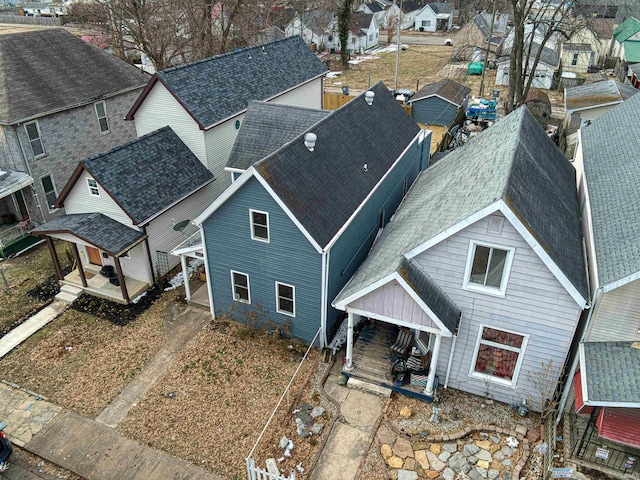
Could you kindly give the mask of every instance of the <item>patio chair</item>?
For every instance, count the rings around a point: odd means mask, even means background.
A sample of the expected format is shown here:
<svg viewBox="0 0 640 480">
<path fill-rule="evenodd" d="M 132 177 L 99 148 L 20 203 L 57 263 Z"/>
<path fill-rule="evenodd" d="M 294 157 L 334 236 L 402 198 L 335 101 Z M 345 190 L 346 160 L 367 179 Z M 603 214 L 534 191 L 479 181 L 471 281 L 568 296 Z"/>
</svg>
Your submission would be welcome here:
<svg viewBox="0 0 640 480">
<path fill-rule="evenodd" d="M 401 328 L 395 341 L 390 347 L 390 351 L 391 357 L 405 357 L 411 345 L 412 338 L 412 334 L 409 330 L 405 328 Z"/>
</svg>

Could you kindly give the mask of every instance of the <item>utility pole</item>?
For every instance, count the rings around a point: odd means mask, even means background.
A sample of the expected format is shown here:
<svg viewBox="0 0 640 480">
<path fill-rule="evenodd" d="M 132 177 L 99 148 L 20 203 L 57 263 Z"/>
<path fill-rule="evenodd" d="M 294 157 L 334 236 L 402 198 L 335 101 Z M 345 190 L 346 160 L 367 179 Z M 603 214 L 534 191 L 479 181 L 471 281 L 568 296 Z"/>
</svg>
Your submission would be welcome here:
<svg viewBox="0 0 640 480">
<path fill-rule="evenodd" d="M 492 5 L 492 11 L 490 28 L 485 55 L 484 65 L 483 67 L 480 86 L 479 89 L 479 96 L 483 98 L 484 92 L 484 87 L 485 73 L 487 68 L 492 36 L 494 27 L 495 16 L 496 2 L 497 1 L 493 0 Z"/>
</svg>

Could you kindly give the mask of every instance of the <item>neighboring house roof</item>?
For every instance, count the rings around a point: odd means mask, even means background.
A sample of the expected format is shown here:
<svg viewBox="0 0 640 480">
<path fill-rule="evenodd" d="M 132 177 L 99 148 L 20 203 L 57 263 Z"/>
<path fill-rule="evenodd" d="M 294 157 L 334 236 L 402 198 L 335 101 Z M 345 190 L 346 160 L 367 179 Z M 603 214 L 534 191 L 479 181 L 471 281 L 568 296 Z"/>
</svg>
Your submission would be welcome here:
<svg viewBox="0 0 640 480">
<path fill-rule="evenodd" d="M 267 156 L 298 136 L 310 127 L 327 116 L 331 112 L 300 107 L 256 101 L 252 101 L 249 105 L 240 130 L 234 144 L 226 168 L 245 170 L 258 161 Z"/>
<path fill-rule="evenodd" d="M 49 7 L 50 4 L 47 2 L 30 2 L 25 5 L 24 5 L 23 9 L 41 9 Z"/>
<path fill-rule="evenodd" d="M 423 86 L 409 101 L 412 102 L 434 96 L 437 96 L 460 108 L 464 100 L 471 91 L 471 89 L 450 79 L 445 79 L 434 83 Z"/>
<path fill-rule="evenodd" d="M 474 17 L 473 21 L 479 28 L 485 38 L 488 38 L 491 30 L 491 13 L 483 12 Z M 496 17 L 494 21 L 493 34 L 505 34 L 508 27 L 509 14 L 496 14 Z"/>
<path fill-rule="evenodd" d="M 0 169 L 0 199 L 7 197 L 11 194 L 33 184 L 34 181 L 32 177 L 26 173 L 10 170 Z"/>
<path fill-rule="evenodd" d="M 370 3 L 366 3 L 366 5 L 369 9 L 371 12 L 375 13 L 379 12 L 384 11 L 383 7 L 378 3 L 376 2 L 372 2 Z"/>
<path fill-rule="evenodd" d="M 104 251 L 113 256 L 118 256 L 134 246 L 148 236 L 142 232 L 125 225 L 101 213 L 90 213 L 86 214 L 72 214 L 59 216 L 31 231 L 32 235 L 49 235 L 55 233 L 69 233 Z"/>
<path fill-rule="evenodd" d="M 611 79 L 605 81 L 582 85 L 565 89 L 565 110 L 572 111 L 599 106 L 625 100 L 639 91 L 634 88 L 623 84 Z"/>
<path fill-rule="evenodd" d="M 583 386 L 587 391 L 587 398 L 590 405 L 596 405 L 600 402 L 613 402 L 623 404 L 631 403 L 640 404 L 640 345 L 635 347 L 633 342 L 588 342 L 580 345 L 584 358 L 584 362 L 581 366 L 586 381 Z"/>
<path fill-rule="evenodd" d="M 204 129 L 245 110 L 250 100 L 268 100 L 286 91 L 320 76 L 327 72 L 326 67 L 298 35 L 254 47 L 167 69 L 156 73 L 128 113 L 126 119 L 132 120 L 137 110 L 155 83 L 159 81 L 168 89 L 200 126 Z"/>
<path fill-rule="evenodd" d="M 640 76 L 640 63 L 634 63 L 636 64 L 632 64 L 628 65 L 629 70 L 634 74 L 637 76 Z"/>
<path fill-rule="evenodd" d="M 562 48 L 567 51 L 592 51 L 592 47 L 590 44 L 580 43 L 564 43 Z"/>
<path fill-rule="evenodd" d="M 529 89 L 528 93 L 524 102 L 525 103 L 532 101 L 539 101 L 543 102 L 548 105 L 551 106 L 549 98 L 547 94 L 541 89 Z"/>
<path fill-rule="evenodd" d="M 75 107 L 85 102 L 92 102 L 109 95 L 142 87 L 148 80 L 147 76 L 131 65 L 91 45 L 62 29 L 46 29 L 0 36 L 0 124 L 11 124 L 59 110 Z"/>
<path fill-rule="evenodd" d="M 305 11 L 301 16 L 301 21 L 310 29 L 315 33 L 322 34 L 326 31 L 328 26 L 333 22 L 336 16 L 334 12 L 326 10 L 311 10 L 309 11 Z"/>
<path fill-rule="evenodd" d="M 362 12 L 354 12 L 351 14 L 350 23 L 351 29 L 363 30 L 367 31 L 372 24 L 373 14 L 370 14 Z"/>
<path fill-rule="evenodd" d="M 640 150 L 640 131 L 637 120 L 640 109 L 640 95 L 636 95 L 608 111 L 581 129 L 583 160 L 591 212 L 596 264 L 599 284 L 604 287 L 624 280 L 640 273 L 640 223 L 638 219 L 640 215 L 640 206 L 637 201 L 640 176 L 638 157 Z"/>
<path fill-rule="evenodd" d="M 420 266 L 414 259 L 408 260 L 403 258 L 397 272 L 419 296 L 422 300 L 434 313 L 438 318 L 451 333 L 455 334 L 462 314 L 461 310 L 448 296 L 441 288 Z"/>
<path fill-rule="evenodd" d="M 614 25 L 614 19 L 608 18 L 587 18 L 586 20 L 588 25 L 597 35 L 601 39 L 608 39 L 612 38 Z"/>
<path fill-rule="evenodd" d="M 437 2 L 433 2 L 426 5 L 425 7 L 430 7 L 432 11 L 436 14 L 452 14 L 454 9 L 452 4 L 448 3 Z"/>
<path fill-rule="evenodd" d="M 622 23 L 616 27 L 613 31 L 613 36 L 617 42 L 621 43 L 640 31 L 640 21 L 634 17 L 630 17 Z"/>
<path fill-rule="evenodd" d="M 640 41 L 634 41 L 628 40 L 623 42 L 624 48 L 624 60 L 629 63 L 636 63 L 640 62 Z"/>
<path fill-rule="evenodd" d="M 418 3 L 412 0 L 403 0 L 401 1 L 397 1 L 396 5 L 397 4 L 400 3 L 401 8 L 402 12 L 406 14 L 412 12 L 419 10 L 421 7 Z"/>
<path fill-rule="evenodd" d="M 60 207 L 84 169 L 89 172 L 98 183 L 114 200 L 137 225 L 142 225 L 213 180 L 213 175 L 195 156 L 169 126 L 160 129 L 80 162 L 55 204 Z"/>
<path fill-rule="evenodd" d="M 539 62 L 545 63 L 550 66 L 557 67 L 559 61 L 558 54 L 557 50 L 549 48 L 545 46 L 542 51 Z M 499 63 L 505 62 L 510 60 L 511 47 L 506 47 L 501 51 L 501 56 L 498 60 Z M 532 62 L 539 50 L 541 44 L 534 42 L 532 46 L 530 55 L 530 59 Z"/>
<path fill-rule="evenodd" d="M 304 143 L 304 133 L 252 166 L 227 189 L 225 193 L 196 220 L 196 224 L 200 224 L 241 187 L 250 178 L 256 176 L 279 199 L 279 203 L 291 214 L 303 232 L 318 251 L 330 246 L 368 196 L 376 187 L 420 131 L 419 127 L 395 100 L 381 81 L 370 89 L 375 95 L 372 105 L 368 105 L 363 93 L 309 128 L 305 133 L 313 133 L 318 137 L 313 151 L 309 151 Z"/>
<path fill-rule="evenodd" d="M 396 271 L 402 264 L 404 255 L 457 226 L 462 225 L 471 217 L 502 200 L 515 215 L 582 297 L 582 303 L 588 297 L 575 183 L 575 171 L 525 107 L 521 107 L 461 147 L 454 150 L 419 176 L 364 262 L 333 303 L 338 303 L 360 292 Z"/>
</svg>

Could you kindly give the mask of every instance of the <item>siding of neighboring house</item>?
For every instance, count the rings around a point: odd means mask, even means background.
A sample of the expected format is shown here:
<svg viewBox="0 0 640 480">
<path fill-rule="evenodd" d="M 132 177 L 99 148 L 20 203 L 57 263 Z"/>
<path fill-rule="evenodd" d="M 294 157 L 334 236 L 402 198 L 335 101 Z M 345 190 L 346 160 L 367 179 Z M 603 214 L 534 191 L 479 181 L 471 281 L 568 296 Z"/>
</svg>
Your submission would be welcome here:
<svg viewBox="0 0 640 480">
<path fill-rule="evenodd" d="M 384 211 L 384 224 L 388 223 L 406 192 L 417 176 L 420 170 L 420 162 L 423 144 L 426 150 L 424 154 L 428 156 L 429 152 L 430 137 L 422 143 L 418 144 L 417 140 L 408 148 L 406 153 L 353 220 L 347 229 L 331 248 L 329 262 L 329 272 L 327 326 L 327 333 L 331 332 L 335 319 L 344 312 L 331 308 L 330 304 L 351 277 L 367 256 L 380 227 L 380 217 Z"/>
<path fill-rule="evenodd" d="M 322 109 L 323 87 L 323 78 L 320 77 L 283 94 L 276 97 L 270 101 L 274 103 L 309 108 Z"/>
<path fill-rule="evenodd" d="M 469 226 L 414 258 L 444 291 L 462 309 L 463 314 L 452 363 L 449 385 L 479 395 L 484 395 L 488 387 L 493 398 L 507 403 L 529 397 L 535 400 L 540 398 L 529 372 L 540 370 L 541 364 L 552 360 L 555 371 L 559 372 L 564 363 L 580 313 L 580 308 L 510 223 L 505 219 L 501 236 L 487 233 L 489 218 L 487 217 Z M 515 387 L 509 387 L 494 383 L 487 384 L 483 379 L 471 377 L 469 373 L 481 324 L 529 336 L 524 359 Z M 462 288 L 470 240 L 474 240 L 516 248 L 505 298 L 467 291 Z M 440 380 L 444 381 L 452 340 L 448 338 L 443 338 L 437 370 Z"/>
<path fill-rule="evenodd" d="M 146 98 L 135 113 L 135 128 L 139 137 L 165 126 L 169 125 L 200 161 L 206 166 L 206 149 L 203 134 L 196 122 L 168 90 L 160 82 L 156 82 Z"/>
<path fill-rule="evenodd" d="M 203 223 L 209 275 L 213 291 L 210 296 L 217 311 L 233 314 L 238 321 L 246 322 L 259 305 L 266 312 L 265 317 L 276 323 L 290 323 L 292 335 L 310 342 L 320 326 L 321 304 L 321 257 L 300 231 L 256 179 L 250 179 L 212 215 Z M 295 286 L 295 318 L 276 313 L 275 281 Z M 250 209 L 269 212 L 270 243 L 261 242 L 251 239 L 249 214 Z M 233 300 L 231 282 L 231 269 L 249 275 L 251 305 Z M 243 255 L 237 256 L 239 250 Z"/>
<path fill-rule="evenodd" d="M 204 141 L 207 163 L 207 167 L 215 176 L 214 186 L 212 192 L 213 196 L 212 200 L 216 199 L 231 183 L 231 178 L 228 172 L 224 169 L 239 131 L 236 127 L 236 122 L 242 125 L 245 114 L 242 113 L 227 120 L 204 132 Z"/>
<path fill-rule="evenodd" d="M 154 219 L 147 226 L 146 231 L 149 237 L 149 245 L 151 252 L 152 259 L 155 261 L 157 251 L 169 253 L 174 248 L 182 242 L 187 237 L 197 231 L 196 227 L 190 223 L 185 227 L 184 235 L 180 232 L 173 229 L 172 219 L 177 223 L 184 220 L 192 220 L 206 209 L 211 203 L 211 194 L 217 181 L 215 180 Z M 170 254 L 168 257 L 170 269 L 180 263 L 180 258 Z"/>
<path fill-rule="evenodd" d="M 412 117 L 417 123 L 431 124 L 447 126 L 451 126 L 455 120 L 458 113 L 458 110 L 456 106 L 438 97 L 434 96 L 413 102 Z"/>
<path fill-rule="evenodd" d="M 100 186 L 100 197 L 91 196 L 87 184 L 87 178 L 93 178 L 87 171 L 83 171 L 77 180 L 75 184 L 64 201 L 64 210 L 67 214 L 90 213 L 98 212 L 103 214 L 124 225 L 137 229 L 133 224 L 132 220 L 114 200 Z"/>
<path fill-rule="evenodd" d="M 91 155 L 102 152 L 136 137 L 134 126 L 122 120 L 142 89 L 137 90 L 104 99 L 109 125 L 109 132 L 105 134 L 100 132 L 94 104 L 90 104 L 38 118 L 38 122 L 42 143 L 46 152 L 45 156 L 34 159 L 26 132 L 23 125 L 3 128 L 15 129 L 13 135 L 8 131 L 7 139 L 13 156 L 20 155 L 20 144 L 26 156 L 45 219 L 50 220 L 63 211 L 61 210 L 50 212 L 46 205 L 46 199 L 40 178 L 52 173 L 57 192 L 60 193 L 79 162 Z M 20 143 L 15 142 L 16 132 Z"/>
<path fill-rule="evenodd" d="M 536 68 L 534 81 L 532 81 L 531 88 L 551 89 L 553 84 L 553 79 L 555 71 L 555 68 L 542 62 L 539 62 Z M 509 85 L 509 62 L 503 62 L 498 65 L 496 77 L 496 85 Z M 528 82 L 528 74 L 524 80 Z"/>
<path fill-rule="evenodd" d="M 563 71 L 568 72 L 583 73 L 587 73 L 588 67 L 597 63 L 595 52 L 589 51 L 581 51 L 571 50 L 563 48 L 561 59 Z M 578 54 L 577 63 L 573 65 L 574 54 Z"/>
<path fill-rule="evenodd" d="M 636 281 L 630 283 L 603 294 L 593 313 L 594 318 L 584 338 L 584 342 L 594 342 L 619 341 L 623 339 L 627 341 L 640 341 L 640 334 L 637 329 L 640 324 L 640 281 Z"/>
<path fill-rule="evenodd" d="M 436 32 L 437 22 L 436 16 L 432 10 L 428 8 L 426 8 L 417 13 L 415 19 L 415 30 L 418 31 L 422 28 L 422 31 L 429 32 Z"/>
</svg>

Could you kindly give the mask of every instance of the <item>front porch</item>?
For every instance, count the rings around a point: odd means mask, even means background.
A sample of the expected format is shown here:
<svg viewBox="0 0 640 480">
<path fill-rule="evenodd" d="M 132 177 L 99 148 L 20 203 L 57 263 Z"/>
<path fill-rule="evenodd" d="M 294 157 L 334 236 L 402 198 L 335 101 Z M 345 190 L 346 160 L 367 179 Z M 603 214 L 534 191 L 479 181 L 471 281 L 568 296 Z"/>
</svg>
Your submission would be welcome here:
<svg viewBox="0 0 640 480">
<path fill-rule="evenodd" d="M 67 284 L 81 289 L 94 296 L 122 304 L 126 304 L 131 303 L 124 298 L 122 288 L 111 283 L 109 278 L 100 274 L 100 267 L 90 264 L 83 266 L 87 286 L 83 286 L 80 270 L 77 268 L 64 277 L 64 279 L 59 282 L 63 285 Z M 148 283 L 124 276 L 124 280 L 130 301 L 136 298 L 150 287 Z"/>
<path fill-rule="evenodd" d="M 352 369 L 343 368 L 342 374 L 349 378 L 353 378 L 386 388 L 398 393 L 430 402 L 433 402 L 433 395 L 426 395 L 425 390 L 427 379 L 427 372 L 409 371 L 402 382 L 395 382 L 392 372 L 392 363 L 393 357 L 390 353 L 390 348 L 396 339 L 397 333 L 391 324 L 379 321 L 368 321 L 358 334 L 353 346 L 352 359 Z M 438 380 L 436 376 L 433 388 L 434 394 L 438 385 Z"/>
</svg>

